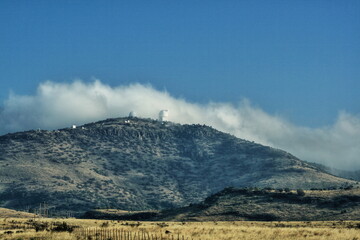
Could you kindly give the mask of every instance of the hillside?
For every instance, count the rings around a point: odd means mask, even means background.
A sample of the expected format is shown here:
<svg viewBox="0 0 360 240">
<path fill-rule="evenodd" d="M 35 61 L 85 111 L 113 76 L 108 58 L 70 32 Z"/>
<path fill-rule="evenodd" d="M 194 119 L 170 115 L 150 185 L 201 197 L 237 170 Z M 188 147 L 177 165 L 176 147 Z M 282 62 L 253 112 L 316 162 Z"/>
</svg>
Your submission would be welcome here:
<svg viewBox="0 0 360 240">
<path fill-rule="evenodd" d="M 0 218 L 32 218 L 36 217 L 36 215 L 31 213 L 18 211 L 12 210 L 13 209 L 0 208 Z"/>
<path fill-rule="evenodd" d="M 84 217 L 98 219 L 137 220 L 176 221 L 235 221 L 239 220 L 258 221 L 311 221 L 360 220 L 360 189 L 334 190 L 307 190 L 302 194 L 294 190 L 283 191 L 266 189 L 245 189 L 227 188 L 222 191 L 210 196 L 200 203 L 196 204 L 191 204 L 186 207 L 178 208 L 155 212 L 130 212 L 111 210 L 93 210 L 86 213 Z"/>
<path fill-rule="evenodd" d="M 151 119 L 127 118 L 117 118 L 83 125 L 75 129 L 69 128 L 52 131 L 38 130 L 8 134 L 0 137 L 0 206 L 26 210 L 36 208 L 42 202 L 46 202 L 54 214 L 60 211 L 82 211 L 94 208 L 114 208 L 130 210 L 158 209 L 182 206 L 205 199 L 209 195 L 229 186 L 240 187 L 250 186 L 284 188 L 304 188 L 302 189 L 337 187 L 356 183 L 328 174 L 315 166 L 300 160 L 286 152 L 240 139 L 207 126 L 197 125 L 164 124 Z"/>
<path fill-rule="evenodd" d="M 220 192 L 209 197 L 199 204 L 195 204 L 185 208 L 172 210 L 163 212 L 164 213 L 158 217 L 162 219 L 181 220 L 213 221 L 218 220 L 241 220 L 264 221 L 314 221 L 337 220 L 360 220 L 360 189 L 342 190 L 306 191 L 304 196 L 299 195 L 296 191 L 286 192 L 263 190 L 240 189 L 228 188 Z"/>
</svg>

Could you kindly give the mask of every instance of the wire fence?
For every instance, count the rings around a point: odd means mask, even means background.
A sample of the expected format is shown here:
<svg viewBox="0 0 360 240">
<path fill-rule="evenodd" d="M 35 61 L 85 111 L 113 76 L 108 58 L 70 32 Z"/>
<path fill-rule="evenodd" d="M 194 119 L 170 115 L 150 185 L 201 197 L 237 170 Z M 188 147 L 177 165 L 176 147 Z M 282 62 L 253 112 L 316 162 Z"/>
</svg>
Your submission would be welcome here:
<svg viewBox="0 0 360 240">
<path fill-rule="evenodd" d="M 92 240 L 192 240 L 192 239 L 179 234 L 175 235 L 168 233 L 167 234 L 151 233 L 143 231 L 125 231 L 127 230 L 112 228 L 114 229 L 96 228 L 85 228 L 83 229 L 79 229 L 75 232 L 79 238 L 77 239 Z"/>
</svg>

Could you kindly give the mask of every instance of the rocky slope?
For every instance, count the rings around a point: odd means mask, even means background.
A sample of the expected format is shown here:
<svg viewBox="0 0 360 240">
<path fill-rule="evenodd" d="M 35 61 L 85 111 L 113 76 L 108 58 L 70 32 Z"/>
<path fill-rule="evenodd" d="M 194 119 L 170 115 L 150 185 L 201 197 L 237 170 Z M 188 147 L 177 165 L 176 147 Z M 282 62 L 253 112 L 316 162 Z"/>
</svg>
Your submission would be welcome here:
<svg viewBox="0 0 360 240">
<path fill-rule="evenodd" d="M 203 125 L 183 125 L 159 122 L 151 119 L 125 118 L 117 118 L 84 125 L 74 129 L 70 128 L 52 131 L 30 131 L 4 135 L 0 137 L 0 206 L 22 209 L 36 208 L 41 202 L 46 202 L 52 211 L 80 211 L 92 208 L 115 208 L 131 210 L 156 209 L 183 206 L 192 202 L 199 202 L 211 194 L 229 186 L 240 187 L 256 186 L 260 187 L 317 188 L 337 187 L 356 183 L 328 174 L 315 166 L 300 160 L 286 152 L 243 140 Z"/>
<path fill-rule="evenodd" d="M 360 220 L 360 189 L 320 190 L 292 190 L 254 189 L 245 188 L 241 189 L 233 188 L 227 188 L 217 193 L 210 196 L 203 201 L 197 204 L 191 204 L 187 207 L 177 208 L 160 211 L 148 211 L 130 212 L 115 210 L 96 210 L 88 211 L 84 216 L 85 218 L 100 219 L 127 220 L 176 221 L 237 221 L 241 220 L 258 221 L 315 221 Z"/>
<path fill-rule="evenodd" d="M 360 189 L 338 190 L 327 190 L 323 191 L 315 190 L 282 192 L 271 190 L 237 189 L 235 188 L 227 188 L 220 192 L 209 197 L 199 204 L 193 204 L 188 207 L 164 211 L 153 217 L 158 220 L 199 221 L 214 221 L 237 220 L 266 221 L 309 221 L 360 220 Z"/>
</svg>

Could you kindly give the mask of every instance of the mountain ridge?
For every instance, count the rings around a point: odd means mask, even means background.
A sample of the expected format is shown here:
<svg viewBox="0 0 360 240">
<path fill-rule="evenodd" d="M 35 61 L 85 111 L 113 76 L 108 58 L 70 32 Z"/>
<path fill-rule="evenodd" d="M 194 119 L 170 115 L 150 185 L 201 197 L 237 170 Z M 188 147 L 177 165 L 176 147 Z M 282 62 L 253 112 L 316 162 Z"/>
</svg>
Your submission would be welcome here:
<svg viewBox="0 0 360 240">
<path fill-rule="evenodd" d="M 193 202 L 199 202 L 211 194 L 229 186 L 240 187 L 260 187 L 319 188 L 338 187 L 356 183 L 355 182 L 330 175 L 315 166 L 300 160 L 287 152 L 237 138 L 204 125 L 182 125 L 169 122 L 160 122 L 152 119 L 130 118 L 115 118 L 86 124 L 73 128 L 66 128 L 52 131 L 38 130 L 7 134 L 0 137 L 0 206 L 18 209 L 35 208 L 41 201 L 46 201 L 54 211 L 83 211 L 93 208 L 115 208 L 131 210 L 159 209 L 183 206 Z"/>
<path fill-rule="evenodd" d="M 201 202 L 184 207 L 168 209 L 160 211 L 147 211 L 131 212 L 109 209 L 95 209 L 87 212 L 81 217 L 91 219 L 102 219 L 144 221 L 180 221 L 184 222 L 189 221 L 336 221 L 347 220 L 356 221 L 360 220 L 360 190 L 358 186 L 357 188 L 352 188 L 333 190 L 305 190 L 275 189 L 267 188 L 263 189 L 255 188 L 226 188 L 208 197 Z"/>
<path fill-rule="evenodd" d="M 353 188 L 334 190 L 308 190 L 272 189 L 244 188 L 240 189 L 236 188 L 226 188 L 221 191 L 208 197 L 204 201 L 184 207 L 169 209 L 158 211 L 146 211 L 132 212 L 109 209 L 96 209 L 87 212 L 81 217 L 91 219 L 101 219 L 143 221 L 200 221 L 204 222 L 215 221 L 340 221 L 347 220 L 356 221 L 360 220 L 360 188 Z"/>
</svg>

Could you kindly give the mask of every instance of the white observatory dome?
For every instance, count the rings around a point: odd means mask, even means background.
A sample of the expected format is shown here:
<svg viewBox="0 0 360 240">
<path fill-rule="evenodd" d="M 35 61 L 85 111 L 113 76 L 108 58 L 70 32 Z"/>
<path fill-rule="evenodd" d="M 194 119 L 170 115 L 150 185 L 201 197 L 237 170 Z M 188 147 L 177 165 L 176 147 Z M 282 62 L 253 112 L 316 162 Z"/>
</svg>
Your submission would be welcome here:
<svg viewBox="0 0 360 240">
<path fill-rule="evenodd" d="M 129 117 L 132 118 L 137 117 L 137 116 L 136 112 L 132 111 L 129 113 Z"/>
<path fill-rule="evenodd" d="M 161 110 L 159 113 L 159 121 L 163 122 L 164 121 L 168 121 L 169 111 L 167 110 Z"/>
</svg>

